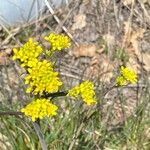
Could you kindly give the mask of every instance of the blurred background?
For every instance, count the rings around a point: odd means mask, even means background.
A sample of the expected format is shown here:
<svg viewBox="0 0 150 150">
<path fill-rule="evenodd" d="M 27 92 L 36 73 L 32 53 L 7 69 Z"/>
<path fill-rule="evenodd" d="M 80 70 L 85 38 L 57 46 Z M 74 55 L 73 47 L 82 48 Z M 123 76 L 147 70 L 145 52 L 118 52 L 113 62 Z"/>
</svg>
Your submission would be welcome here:
<svg viewBox="0 0 150 150">
<path fill-rule="evenodd" d="M 37 19 L 44 10 L 45 6 L 46 6 L 44 0 L 0 0 L 0 23 L 4 25 L 11 26 L 18 25 L 29 22 L 30 21 L 34 19 Z M 66 0 L 49 0 L 49 1 L 53 7 L 57 8 L 63 5 L 68 3 L 68 1 Z"/>
</svg>

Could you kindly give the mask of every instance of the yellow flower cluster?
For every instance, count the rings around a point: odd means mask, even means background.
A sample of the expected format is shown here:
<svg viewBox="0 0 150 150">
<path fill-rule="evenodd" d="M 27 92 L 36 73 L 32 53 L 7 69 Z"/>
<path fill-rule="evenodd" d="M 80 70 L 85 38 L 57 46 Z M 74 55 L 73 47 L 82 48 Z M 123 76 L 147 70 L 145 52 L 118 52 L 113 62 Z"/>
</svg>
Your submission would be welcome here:
<svg viewBox="0 0 150 150">
<path fill-rule="evenodd" d="M 62 34 L 58 34 L 52 33 L 50 35 L 45 37 L 45 41 L 46 39 L 51 45 L 51 51 L 54 52 L 58 50 L 60 51 L 61 50 L 67 48 L 69 48 L 71 45 L 70 39 L 66 36 Z"/>
<path fill-rule="evenodd" d="M 57 112 L 58 107 L 50 102 L 48 99 L 37 99 L 35 100 L 34 100 L 29 104 L 25 107 L 21 109 L 21 113 L 22 111 L 26 116 L 31 117 L 31 118 L 33 122 L 37 120 L 37 119 L 41 119 L 45 117 L 50 117 L 55 115 L 57 114 L 56 110 Z"/>
<path fill-rule="evenodd" d="M 88 81 L 86 81 L 82 83 L 78 86 L 76 86 L 70 90 L 69 89 L 68 96 L 76 97 L 80 96 L 82 97 L 84 102 L 88 105 L 90 105 L 94 103 L 98 103 L 96 101 L 96 99 L 94 99 L 95 94 L 94 90 L 94 86 L 93 83 L 87 80 Z"/>
<path fill-rule="evenodd" d="M 34 42 L 32 38 L 30 38 L 28 42 L 22 46 L 19 50 L 15 48 L 13 50 L 14 53 L 13 60 L 19 59 L 20 60 L 22 64 L 21 66 L 28 66 L 28 62 L 30 62 L 35 61 L 42 51 L 42 47 L 38 45 L 38 42 Z"/>
<path fill-rule="evenodd" d="M 120 70 L 120 74 L 116 79 L 116 83 L 118 86 L 122 86 L 126 85 L 130 83 L 135 84 L 137 81 L 137 76 L 135 72 L 135 71 L 128 69 L 130 68 L 124 67 L 122 66 Z"/>
<path fill-rule="evenodd" d="M 45 90 L 45 92 L 50 93 L 57 92 L 60 85 L 61 87 L 62 83 L 60 80 L 59 82 L 58 73 L 54 71 L 51 63 L 46 60 L 42 61 L 39 61 L 35 63 L 32 63 L 32 67 L 27 69 L 29 74 L 25 77 L 25 84 L 29 84 L 30 85 L 27 89 L 27 93 L 33 92 L 35 95 L 39 93 L 40 94 L 42 94 Z"/>
</svg>

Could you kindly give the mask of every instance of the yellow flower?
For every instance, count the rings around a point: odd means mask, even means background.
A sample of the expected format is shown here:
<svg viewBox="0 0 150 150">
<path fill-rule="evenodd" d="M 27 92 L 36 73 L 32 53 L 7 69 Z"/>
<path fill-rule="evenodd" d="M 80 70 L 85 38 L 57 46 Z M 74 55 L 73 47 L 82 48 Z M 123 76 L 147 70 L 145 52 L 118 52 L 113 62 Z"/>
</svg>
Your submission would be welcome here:
<svg viewBox="0 0 150 150">
<path fill-rule="evenodd" d="M 135 72 L 135 71 L 128 69 L 130 68 L 124 67 L 122 65 L 120 72 L 123 77 L 128 81 L 132 83 L 136 83 L 137 81 L 137 76 Z"/>
<path fill-rule="evenodd" d="M 46 60 L 42 61 L 38 61 L 35 66 L 34 64 L 33 67 L 27 69 L 29 74 L 25 77 L 25 84 L 29 84 L 29 87 L 28 87 L 26 92 L 29 93 L 33 91 L 33 92 L 35 95 L 39 93 L 40 94 L 42 94 L 45 90 L 45 92 L 50 93 L 57 92 L 60 85 L 61 87 L 62 83 L 60 80 L 59 82 L 58 73 L 53 70 L 53 64 L 49 62 Z"/>
<path fill-rule="evenodd" d="M 118 76 L 116 79 L 116 84 L 120 86 L 128 85 L 127 84 L 127 83 L 126 79 L 122 76 Z"/>
<path fill-rule="evenodd" d="M 56 110 L 57 112 L 58 107 L 50 102 L 48 99 L 44 99 L 44 98 L 42 99 L 38 99 L 34 100 L 29 104 L 25 107 L 21 109 L 21 113 L 22 111 L 26 116 L 31 117 L 31 118 L 33 122 L 37 120 L 38 119 L 43 119 L 45 117 L 50 117 L 55 115 L 57 114 Z"/>
<path fill-rule="evenodd" d="M 126 85 L 130 83 L 135 84 L 137 81 L 137 74 L 135 73 L 136 72 L 126 67 L 123 67 L 123 65 L 120 69 L 120 74 L 116 79 L 116 84 L 120 86 Z"/>
<path fill-rule="evenodd" d="M 46 39 L 51 45 L 51 50 L 53 54 L 55 51 L 59 51 L 63 49 L 68 48 L 71 46 L 70 39 L 66 36 L 62 34 L 58 34 L 52 33 L 50 35 L 45 37 L 45 41 Z"/>
<path fill-rule="evenodd" d="M 19 59 L 21 62 L 23 67 L 28 66 L 29 61 L 30 62 L 32 62 L 38 59 L 36 58 L 41 54 L 42 50 L 42 47 L 38 45 L 38 42 L 34 42 L 32 38 L 30 38 L 28 42 L 23 45 L 19 50 L 15 48 L 13 50 L 14 53 L 13 60 Z"/>
<path fill-rule="evenodd" d="M 88 105 L 90 105 L 94 103 L 97 103 L 95 98 L 93 97 L 95 96 L 94 87 L 93 83 L 89 81 L 86 81 L 82 83 L 78 86 L 76 86 L 70 90 L 69 89 L 68 96 L 76 97 L 81 96 L 84 102 Z"/>
</svg>

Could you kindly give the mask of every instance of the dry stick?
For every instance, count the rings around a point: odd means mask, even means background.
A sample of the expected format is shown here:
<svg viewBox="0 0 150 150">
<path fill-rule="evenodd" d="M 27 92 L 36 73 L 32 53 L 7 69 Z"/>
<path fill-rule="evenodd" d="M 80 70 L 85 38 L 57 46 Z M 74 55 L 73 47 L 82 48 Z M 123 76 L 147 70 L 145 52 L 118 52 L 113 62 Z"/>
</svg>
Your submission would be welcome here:
<svg viewBox="0 0 150 150">
<path fill-rule="evenodd" d="M 138 0 L 140 4 L 142 9 L 143 9 L 145 17 L 146 17 L 148 23 L 150 23 L 150 17 L 147 10 L 146 9 L 143 2 L 140 0 Z"/>
<path fill-rule="evenodd" d="M 58 24 L 58 25 L 55 30 L 56 30 L 57 33 L 59 33 L 61 28 L 62 28 L 63 25 L 66 21 L 70 15 L 73 10 L 74 9 L 71 9 L 64 19 L 65 20 L 61 21 L 61 24 Z"/>
<path fill-rule="evenodd" d="M 34 21 L 33 21 L 30 23 L 24 24 L 23 26 L 15 28 L 15 29 L 10 32 L 5 26 L 2 26 L 4 29 L 9 35 L 1 44 L 2 46 L 7 44 L 11 38 L 16 41 L 15 36 L 17 34 L 20 32 L 21 28 L 25 28 L 32 25 L 42 21 L 50 17 L 52 15 L 47 15 L 43 17 L 38 20 Z M 20 42 L 19 44 L 21 44 Z"/>
<path fill-rule="evenodd" d="M 3 24 L 0 24 L 2 27 L 8 34 L 9 35 L 4 41 L 1 45 L 7 44 L 8 39 L 12 38 L 12 39 L 20 44 L 20 42 L 16 40 L 17 39 L 13 36 L 16 34 L 10 32 Z"/>
<path fill-rule="evenodd" d="M 68 91 L 64 91 L 60 92 L 53 93 L 45 94 L 45 93 L 40 97 L 45 98 L 51 98 L 52 99 L 56 97 L 65 96 L 68 94 Z"/>
<path fill-rule="evenodd" d="M 55 30 L 56 30 L 57 34 L 58 33 L 61 31 L 59 30 L 63 28 L 62 27 L 71 14 L 73 11 L 74 9 L 75 11 L 77 7 L 78 9 L 79 4 L 77 2 L 74 7 L 70 8 L 68 13 L 65 17 L 61 22 L 61 24 L 58 24 L 58 25 Z M 69 5 L 68 3 L 67 5 Z M 67 3 L 67 2 L 66 1 L 66 3 Z"/>
<path fill-rule="evenodd" d="M 23 113 L 19 112 L 8 111 L 6 112 L 0 112 L 0 116 L 8 115 L 12 115 L 10 116 L 15 115 L 13 116 L 23 115 Z"/>
<path fill-rule="evenodd" d="M 45 0 L 45 3 L 48 8 L 50 12 L 53 16 L 57 23 L 61 26 L 61 22 L 54 12 L 54 11 L 47 0 Z M 66 32 L 66 33 L 75 44 L 77 46 L 79 46 L 79 44 L 74 40 L 72 35 L 70 34 L 65 26 L 62 26 L 62 30 Z"/>
<path fill-rule="evenodd" d="M 118 14 L 118 8 L 116 4 L 116 0 L 113 0 L 113 4 L 115 17 L 116 22 L 118 29 L 120 26 Z"/>
<path fill-rule="evenodd" d="M 128 23 L 129 23 L 128 27 L 127 31 L 128 29 L 127 34 L 126 32 L 123 40 L 123 43 L 121 48 L 123 49 L 126 48 L 127 37 L 128 39 L 130 35 L 131 38 L 131 29 L 132 21 L 134 14 L 134 8 L 135 0 L 133 0 L 132 4 L 131 5 L 130 15 L 128 19 Z"/>
<path fill-rule="evenodd" d="M 136 9 L 132 10 L 134 11 L 133 14 L 134 17 L 138 17 L 139 18 L 141 22 L 143 22 L 143 18 L 141 14 L 139 14 L 139 13 Z M 125 6 L 131 13 L 131 9 L 129 8 L 130 7 L 125 5 Z M 150 24 L 147 22 L 144 24 L 148 26 Z"/>
</svg>

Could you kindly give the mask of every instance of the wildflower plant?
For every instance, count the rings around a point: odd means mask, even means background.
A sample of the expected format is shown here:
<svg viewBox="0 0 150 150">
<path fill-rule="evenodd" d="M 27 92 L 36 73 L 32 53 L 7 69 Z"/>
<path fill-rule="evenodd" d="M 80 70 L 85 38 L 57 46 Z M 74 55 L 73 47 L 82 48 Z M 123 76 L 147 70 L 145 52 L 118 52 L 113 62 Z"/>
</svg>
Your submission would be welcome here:
<svg viewBox="0 0 150 150">
<path fill-rule="evenodd" d="M 137 81 L 137 75 L 135 71 L 123 66 L 121 66 L 120 70 L 120 74 L 116 79 L 116 83 L 118 86 L 122 86 L 132 83 L 130 84 L 135 84 Z"/>
<path fill-rule="evenodd" d="M 51 103 L 50 97 L 54 94 L 55 94 L 59 93 L 59 89 L 62 84 L 63 84 L 59 77 L 59 73 L 54 70 L 54 63 L 45 59 L 40 59 L 43 57 L 39 57 L 43 55 L 43 49 L 39 44 L 39 43 L 30 38 L 20 49 L 16 49 L 16 48 L 13 49 L 14 53 L 13 59 L 16 60 L 20 60 L 21 66 L 26 68 L 27 74 L 25 78 L 25 84 L 27 85 L 27 89 L 26 92 L 29 93 L 34 97 L 36 96 L 37 99 L 33 98 L 33 101 L 29 104 L 23 108 L 22 107 L 21 112 L 25 114 L 26 116 L 31 117 L 32 121 L 36 121 L 38 119 L 43 119 L 44 117 L 48 117 L 56 115 L 58 107 L 54 104 Z M 68 96 L 76 98 L 81 97 L 84 103 L 86 103 L 89 107 L 89 105 L 96 104 L 97 102 L 95 98 L 94 86 L 92 82 L 88 80 L 87 80 L 67 91 L 68 92 L 64 94 L 64 96 Z M 51 34 L 45 37 L 44 39 L 48 41 L 50 43 L 51 47 L 49 51 L 51 55 L 50 56 L 57 51 L 62 51 L 60 50 L 68 48 L 71 46 L 70 39 L 66 36 L 62 34 L 58 34 L 52 33 Z M 116 79 L 116 84 L 117 86 L 121 86 L 126 85 L 130 83 L 136 83 L 137 81 L 137 76 L 135 72 L 126 67 L 121 67 L 119 76 Z M 48 95 L 52 95 L 50 96 L 48 98 Z"/>
<path fill-rule="evenodd" d="M 50 55 L 54 55 L 52 54 L 56 52 L 56 51 L 60 51 L 67 48 L 70 48 L 71 45 L 70 40 L 68 37 L 62 34 L 58 34 L 52 33 L 50 35 L 45 37 L 44 39 L 50 43 L 51 47 L 52 48 L 48 51 L 49 50 L 46 50 L 46 54 Z"/>
<path fill-rule="evenodd" d="M 27 116 L 31 117 L 31 118 L 33 122 L 37 120 L 38 119 L 42 119 L 44 117 L 50 117 L 55 115 L 57 114 L 56 110 L 57 112 L 58 107 L 50 102 L 49 99 L 44 99 L 44 98 L 42 99 L 38 99 L 34 100 L 29 104 L 25 107 L 21 109 L 21 113 L 22 112 Z"/>
<path fill-rule="evenodd" d="M 21 62 L 21 66 L 23 67 L 28 66 L 26 67 L 30 66 L 31 63 L 36 61 L 38 56 L 40 55 L 42 51 L 42 47 L 39 45 L 37 44 L 39 43 L 32 40 L 34 39 L 30 38 L 28 42 L 23 45 L 19 50 L 15 48 L 13 50 L 14 53 L 13 60 L 19 59 Z"/>
<path fill-rule="evenodd" d="M 39 56 L 43 54 L 43 50 L 39 43 L 34 41 L 31 37 L 28 42 L 23 45 L 19 50 L 15 48 L 13 49 L 14 53 L 13 59 L 16 60 L 20 60 L 21 66 L 26 68 L 27 74 L 25 78 L 25 84 L 27 85 L 27 89 L 26 92 L 32 94 L 33 96 L 36 95 L 37 99 L 35 99 L 29 104 L 23 108 L 22 107 L 21 112 L 25 114 L 26 116 L 31 117 L 32 121 L 36 121 L 38 119 L 43 119 L 44 117 L 48 117 L 56 115 L 58 107 L 55 105 L 51 103 L 49 99 L 46 99 L 46 95 L 56 93 L 59 91 L 59 88 L 62 84 L 58 74 L 59 73 L 54 70 L 54 63 L 49 61 L 45 59 L 40 60 Z M 68 94 L 65 95 L 73 97 L 81 96 L 84 102 L 88 105 L 95 104 L 96 102 L 95 96 L 94 87 L 93 83 L 89 81 L 86 81 L 68 91 Z M 50 54 L 52 54 L 63 49 L 69 48 L 71 45 L 70 40 L 67 36 L 60 34 L 51 33 L 50 35 L 45 37 L 44 39 L 48 41 L 51 45 Z M 45 94 L 45 99 L 44 97 Z"/>
<path fill-rule="evenodd" d="M 93 83 L 87 80 L 87 81 L 84 82 L 77 86 L 76 86 L 70 90 L 69 89 L 68 96 L 71 96 L 77 98 L 79 96 L 81 96 L 83 100 L 87 105 L 91 105 L 92 104 L 97 103 L 95 97 L 94 87 Z"/>
<path fill-rule="evenodd" d="M 62 84 L 58 76 L 58 72 L 55 72 L 53 68 L 53 64 L 47 61 L 48 60 L 44 60 L 42 61 L 38 61 L 34 66 L 33 64 L 31 68 L 28 68 L 28 74 L 25 78 L 25 84 L 29 84 L 29 87 L 27 89 L 27 93 L 29 93 L 33 92 L 35 94 L 33 95 L 42 94 L 44 92 L 50 93 L 57 92 L 59 88 Z"/>
<path fill-rule="evenodd" d="M 56 127 L 54 123 L 53 126 L 52 133 L 46 132 L 46 139 L 54 139 L 50 136 L 61 138 L 59 135 L 59 130 L 61 135 L 64 132 L 69 140 L 68 141 L 70 146 L 68 148 L 68 144 L 65 144 L 65 148 L 63 146 L 62 148 L 56 147 L 56 149 L 66 149 L 66 148 L 73 149 L 75 144 L 81 135 L 84 128 L 85 128 L 87 133 L 93 133 L 99 143 L 107 143 L 103 141 L 108 136 L 106 133 L 109 122 L 111 111 L 104 119 L 100 125 L 100 127 L 104 127 L 106 124 L 106 128 L 99 128 L 97 125 L 97 121 L 101 121 L 103 118 L 103 108 L 101 112 L 101 108 L 105 105 L 106 94 L 114 88 L 123 88 L 120 86 L 125 86 L 129 84 L 133 84 L 137 83 L 138 78 L 136 72 L 129 68 L 124 66 L 120 67 L 118 76 L 115 79 L 114 84 L 112 83 L 106 88 L 101 88 L 98 83 L 97 86 L 102 90 L 100 93 L 100 97 L 103 101 L 97 101 L 94 90 L 94 84 L 88 80 L 84 81 L 80 84 L 75 86 L 68 90 L 61 91 L 63 83 L 59 77 L 59 73 L 55 69 L 55 64 L 52 60 L 52 55 L 56 52 L 70 47 L 71 45 L 70 40 L 66 35 L 52 33 L 44 38 L 50 43 L 50 49 L 45 51 L 43 47 L 37 42 L 30 38 L 22 47 L 13 49 L 13 60 L 19 60 L 20 65 L 26 70 L 26 75 L 24 79 L 24 82 L 26 86 L 26 93 L 30 94 L 31 100 L 29 98 L 30 103 L 27 104 L 18 111 L 9 111 L 5 112 L 1 111 L 0 115 L 24 115 L 29 118 L 33 123 L 34 129 L 39 139 L 40 145 L 43 150 L 48 148 L 43 135 L 40 129 L 46 129 L 48 121 L 42 122 L 40 120 L 45 118 L 57 116 L 59 107 L 56 104 L 57 97 L 64 96 L 73 98 L 75 103 L 80 100 L 84 103 L 83 110 L 79 111 L 78 108 L 80 109 L 80 105 L 76 105 L 76 110 L 71 112 L 69 108 L 61 115 L 57 118 Z M 25 139 L 25 143 L 34 143 L 29 139 L 28 141 L 20 135 L 20 133 L 26 134 L 27 133 L 21 129 L 23 128 L 19 128 L 19 136 L 21 137 L 21 143 Z M 67 124 L 66 130 L 60 130 L 60 125 L 61 128 Z M 53 130 L 58 128 L 58 137 Z M 51 57 L 45 57 L 47 53 Z M 66 120 L 69 121 L 69 128 L 68 123 L 66 124 Z M 95 130 L 95 126 L 99 130 L 100 131 Z M 73 137 L 69 137 L 68 135 L 72 135 L 73 133 Z M 85 139 L 87 139 L 87 134 L 85 134 Z M 102 144 L 102 149 L 106 146 Z M 70 104 L 64 106 L 66 107 L 70 106 Z M 91 146 L 90 138 L 88 140 Z M 88 120 L 92 118 L 92 122 Z M 65 136 L 63 140 L 67 140 Z M 49 144 L 49 148 L 53 148 Z M 36 147 L 37 150 L 37 144 L 34 144 Z M 111 104 L 114 106 L 115 102 Z M 79 118 L 77 114 L 81 115 Z M 120 92 L 122 90 L 117 90 Z M 92 105 L 93 107 L 88 107 Z M 15 122 L 13 120 L 12 124 Z M 91 124 L 86 124 L 89 122 Z M 66 116 L 67 113 L 67 118 L 65 118 Z M 34 149 L 33 146 L 31 149 Z M 14 137 L 16 138 L 16 134 Z M 103 139 L 101 141 L 98 140 Z M 138 125 L 139 127 L 139 120 Z M 68 133 L 67 128 L 69 131 Z M 122 94 L 119 95 L 122 96 Z M 118 131 L 117 134 L 118 137 Z"/>
</svg>

